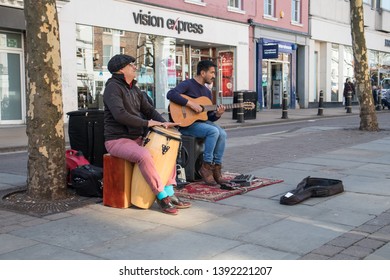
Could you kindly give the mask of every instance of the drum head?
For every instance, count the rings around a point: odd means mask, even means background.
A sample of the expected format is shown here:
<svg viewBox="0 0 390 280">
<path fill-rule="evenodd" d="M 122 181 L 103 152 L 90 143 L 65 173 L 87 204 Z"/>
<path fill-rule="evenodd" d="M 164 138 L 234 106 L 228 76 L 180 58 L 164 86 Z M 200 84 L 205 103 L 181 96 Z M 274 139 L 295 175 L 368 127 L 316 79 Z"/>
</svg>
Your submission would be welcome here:
<svg viewBox="0 0 390 280">
<path fill-rule="evenodd" d="M 155 132 L 159 134 L 173 138 L 179 140 L 181 140 L 181 133 L 175 128 L 167 128 L 167 129 L 163 127 L 159 126 L 154 126 L 150 128 Z"/>
</svg>

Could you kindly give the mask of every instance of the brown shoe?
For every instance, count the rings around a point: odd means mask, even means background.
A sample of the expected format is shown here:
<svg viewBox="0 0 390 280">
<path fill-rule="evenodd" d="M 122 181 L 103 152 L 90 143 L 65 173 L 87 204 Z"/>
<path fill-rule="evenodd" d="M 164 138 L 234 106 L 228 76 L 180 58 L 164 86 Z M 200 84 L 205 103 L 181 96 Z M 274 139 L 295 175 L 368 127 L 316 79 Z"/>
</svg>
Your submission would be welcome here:
<svg viewBox="0 0 390 280">
<path fill-rule="evenodd" d="M 219 184 L 226 184 L 230 182 L 222 178 L 222 174 L 221 170 L 222 168 L 221 164 L 215 164 L 213 170 L 213 177 L 215 181 Z"/>
<path fill-rule="evenodd" d="M 170 199 L 170 197 L 166 197 L 160 200 L 158 199 L 156 199 L 157 203 L 161 209 L 162 212 L 167 214 L 176 215 L 178 214 L 178 210 L 172 203 Z"/>
<path fill-rule="evenodd" d="M 180 198 L 175 195 L 171 195 L 173 196 L 170 196 L 171 202 L 175 207 L 179 209 L 183 209 L 191 207 L 191 203 L 190 202 L 181 200 Z"/>
<path fill-rule="evenodd" d="M 201 175 L 203 180 L 207 185 L 211 185 L 212 186 L 217 185 L 213 177 L 213 167 L 210 163 L 204 162 L 203 162 L 201 167 L 199 171 L 200 175 Z"/>
</svg>

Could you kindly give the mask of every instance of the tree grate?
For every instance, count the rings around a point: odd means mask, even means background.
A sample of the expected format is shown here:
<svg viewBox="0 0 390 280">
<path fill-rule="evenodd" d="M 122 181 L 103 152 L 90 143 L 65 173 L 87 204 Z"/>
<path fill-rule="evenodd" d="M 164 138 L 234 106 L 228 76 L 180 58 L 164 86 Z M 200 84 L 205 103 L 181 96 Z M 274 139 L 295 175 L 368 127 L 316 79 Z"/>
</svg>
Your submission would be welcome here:
<svg viewBox="0 0 390 280">
<path fill-rule="evenodd" d="M 27 188 L 17 188 L 19 189 L 14 189 L 6 191 L 0 192 L 0 209 L 8 210 L 23 214 L 40 217 L 59 213 L 64 212 L 81 207 L 92 204 L 102 203 L 102 198 L 92 197 L 82 197 L 75 194 L 71 190 L 66 198 L 58 200 L 51 200 L 31 198 L 31 197 L 27 195 Z"/>
</svg>

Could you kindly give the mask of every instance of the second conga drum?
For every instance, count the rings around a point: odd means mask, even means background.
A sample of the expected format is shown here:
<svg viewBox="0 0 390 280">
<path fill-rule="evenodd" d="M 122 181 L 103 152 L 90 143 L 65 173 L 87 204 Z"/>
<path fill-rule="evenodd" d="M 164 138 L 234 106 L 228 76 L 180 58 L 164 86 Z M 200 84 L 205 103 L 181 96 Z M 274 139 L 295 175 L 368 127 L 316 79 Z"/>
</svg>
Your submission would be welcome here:
<svg viewBox="0 0 390 280">
<path fill-rule="evenodd" d="M 167 129 L 156 126 L 151 129 L 144 141 L 144 146 L 151 153 L 155 166 L 156 170 L 160 177 L 163 184 L 166 185 L 175 167 L 178 153 L 181 142 L 181 135 L 176 128 L 171 128 Z M 155 195 L 141 173 L 138 164 L 135 164 L 133 172 L 131 187 L 131 203 L 137 207 L 146 209 L 151 207 L 155 199 Z"/>
</svg>

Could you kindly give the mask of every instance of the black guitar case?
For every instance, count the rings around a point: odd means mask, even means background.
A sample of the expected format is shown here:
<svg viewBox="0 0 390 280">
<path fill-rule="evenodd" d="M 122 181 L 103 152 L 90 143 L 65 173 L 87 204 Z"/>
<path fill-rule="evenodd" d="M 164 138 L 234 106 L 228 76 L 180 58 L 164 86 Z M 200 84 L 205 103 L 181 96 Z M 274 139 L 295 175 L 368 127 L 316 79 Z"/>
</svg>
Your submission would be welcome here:
<svg viewBox="0 0 390 280">
<path fill-rule="evenodd" d="M 317 178 L 308 176 L 304 179 L 298 184 L 296 189 L 290 191 L 283 195 L 280 199 L 280 204 L 289 205 L 293 205 L 301 202 L 311 197 L 325 197 L 333 195 L 340 193 L 344 191 L 344 187 L 342 181 L 337 179 Z"/>
</svg>

